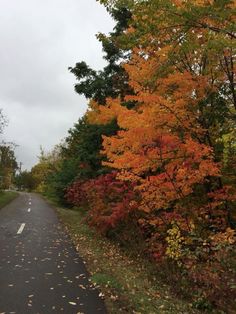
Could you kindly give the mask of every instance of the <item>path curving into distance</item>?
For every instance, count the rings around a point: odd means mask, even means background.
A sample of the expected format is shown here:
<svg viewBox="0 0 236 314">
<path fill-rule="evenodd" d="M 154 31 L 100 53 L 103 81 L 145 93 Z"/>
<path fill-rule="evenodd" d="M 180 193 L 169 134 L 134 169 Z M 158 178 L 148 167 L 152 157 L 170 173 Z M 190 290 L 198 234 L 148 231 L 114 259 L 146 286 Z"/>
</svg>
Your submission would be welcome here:
<svg viewBox="0 0 236 314">
<path fill-rule="evenodd" d="M 99 291 L 93 286 L 89 280 L 84 263 L 75 250 L 69 237 L 64 231 L 58 220 L 54 211 L 44 200 L 37 195 L 26 193 L 21 193 L 19 197 L 0 211 L 0 314 L 25 314 L 29 313 L 36 314 L 45 314 L 58 313 L 75 314 L 79 313 L 88 314 L 107 314 L 103 300 L 99 296 Z"/>
</svg>

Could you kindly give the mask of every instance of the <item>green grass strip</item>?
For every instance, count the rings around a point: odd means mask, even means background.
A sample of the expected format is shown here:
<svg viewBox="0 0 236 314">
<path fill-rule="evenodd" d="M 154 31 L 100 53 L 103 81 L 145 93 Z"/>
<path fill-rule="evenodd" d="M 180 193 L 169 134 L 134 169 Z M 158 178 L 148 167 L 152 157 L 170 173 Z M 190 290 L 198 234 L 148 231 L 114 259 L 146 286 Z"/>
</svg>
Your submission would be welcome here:
<svg viewBox="0 0 236 314">
<path fill-rule="evenodd" d="M 0 191 L 0 209 L 7 205 L 8 204 L 13 200 L 19 195 L 17 192 L 9 191 Z"/>
</svg>

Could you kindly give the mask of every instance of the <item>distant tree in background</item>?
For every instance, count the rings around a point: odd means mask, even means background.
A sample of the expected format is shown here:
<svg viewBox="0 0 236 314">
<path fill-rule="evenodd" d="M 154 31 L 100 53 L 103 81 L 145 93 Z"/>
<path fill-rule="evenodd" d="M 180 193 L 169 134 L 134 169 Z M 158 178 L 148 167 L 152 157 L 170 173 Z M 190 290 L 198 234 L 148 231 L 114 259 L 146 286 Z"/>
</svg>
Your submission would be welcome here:
<svg viewBox="0 0 236 314">
<path fill-rule="evenodd" d="M 34 177 L 33 177 L 31 172 L 26 170 L 16 174 L 14 178 L 14 184 L 17 188 L 19 190 L 24 190 L 33 191 L 36 187 L 36 181 Z"/>
<path fill-rule="evenodd" d="M 1 144 L 0 147 L 0 168 L 1 188 L 4 189 L 9 189 L 11 185 L 13 180 L 13 176 L 14 176 L 18 167 L 13 147 L 11 145 L 7 145 Z"/>
<path fill-rule="evenodd" d="M 13 143 L 6 143 L 3 138 L 2 140 L 1 138 L 0 145 L 0 190 L 3 189 L 9 189 L 11 186 L 13 182 L 13 178 L 18 168 L 18 166 L 14 152 L 15 146 Z M 0 134 L 2 134 L 4 128 L 7 124 L 7 120 L 5 116 L 4 116 L 2 111 L 0 108 Z"/>
</svg>

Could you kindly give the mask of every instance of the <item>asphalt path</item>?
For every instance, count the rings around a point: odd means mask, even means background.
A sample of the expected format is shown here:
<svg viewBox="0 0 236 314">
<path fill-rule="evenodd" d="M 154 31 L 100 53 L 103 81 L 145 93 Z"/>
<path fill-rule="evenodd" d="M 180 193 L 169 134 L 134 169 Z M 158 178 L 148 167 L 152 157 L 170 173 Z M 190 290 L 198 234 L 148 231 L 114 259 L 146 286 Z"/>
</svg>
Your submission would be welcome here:
<svg viewBox="0 0 236 314">
<path fill-rule="evenodd" d="M 99 292 L 91 283 L 84 263 L 78 255 L 73 246 L 70 239 L 59 222 L 53 209 L 41 198 L 37 194 L 21 193 L 20 196 L 7 206 L 0 210 L 0 314 L 25 314 L 30 313 L 37 314 L 60 313 L 73 314 L 81 313 L 88 314 L 107 313 L 103 301 L 99 295 Z"/>
</svg>

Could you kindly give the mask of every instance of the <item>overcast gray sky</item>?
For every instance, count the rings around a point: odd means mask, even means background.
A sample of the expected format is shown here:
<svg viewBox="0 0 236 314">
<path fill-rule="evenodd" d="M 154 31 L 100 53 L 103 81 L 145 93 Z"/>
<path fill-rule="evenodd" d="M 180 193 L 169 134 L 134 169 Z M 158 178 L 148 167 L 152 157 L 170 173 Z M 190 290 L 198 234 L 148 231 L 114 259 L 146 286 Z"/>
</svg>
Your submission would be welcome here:
<svg viewBox="0 0 236 314">
<path fill-rule="evenodd" d="M 4 133 L 4 139 L 14 142 L 19 145 L 16 151 L 18 161 L 23 162 L 23 168 L 30 169 L 32 165 L 36 163 L 40 145 L 47 150 L 51 148 L 67 135 L 67 130 L 85 113 L 87 101 L 82 97 L 76 94 L 73 89 L 75 78 L 66 68 L 73 66 L 76 62 L 84 60 L 94 68 L 100 69 L 105 65 L 102 55 L 101 46 L 94 35 L 99 32 L 107 33 L 112 30 L 114 24 L 104 7 L 94 0 L 0 0 L 0 106 L 10 122 Z"/>
</svg>

